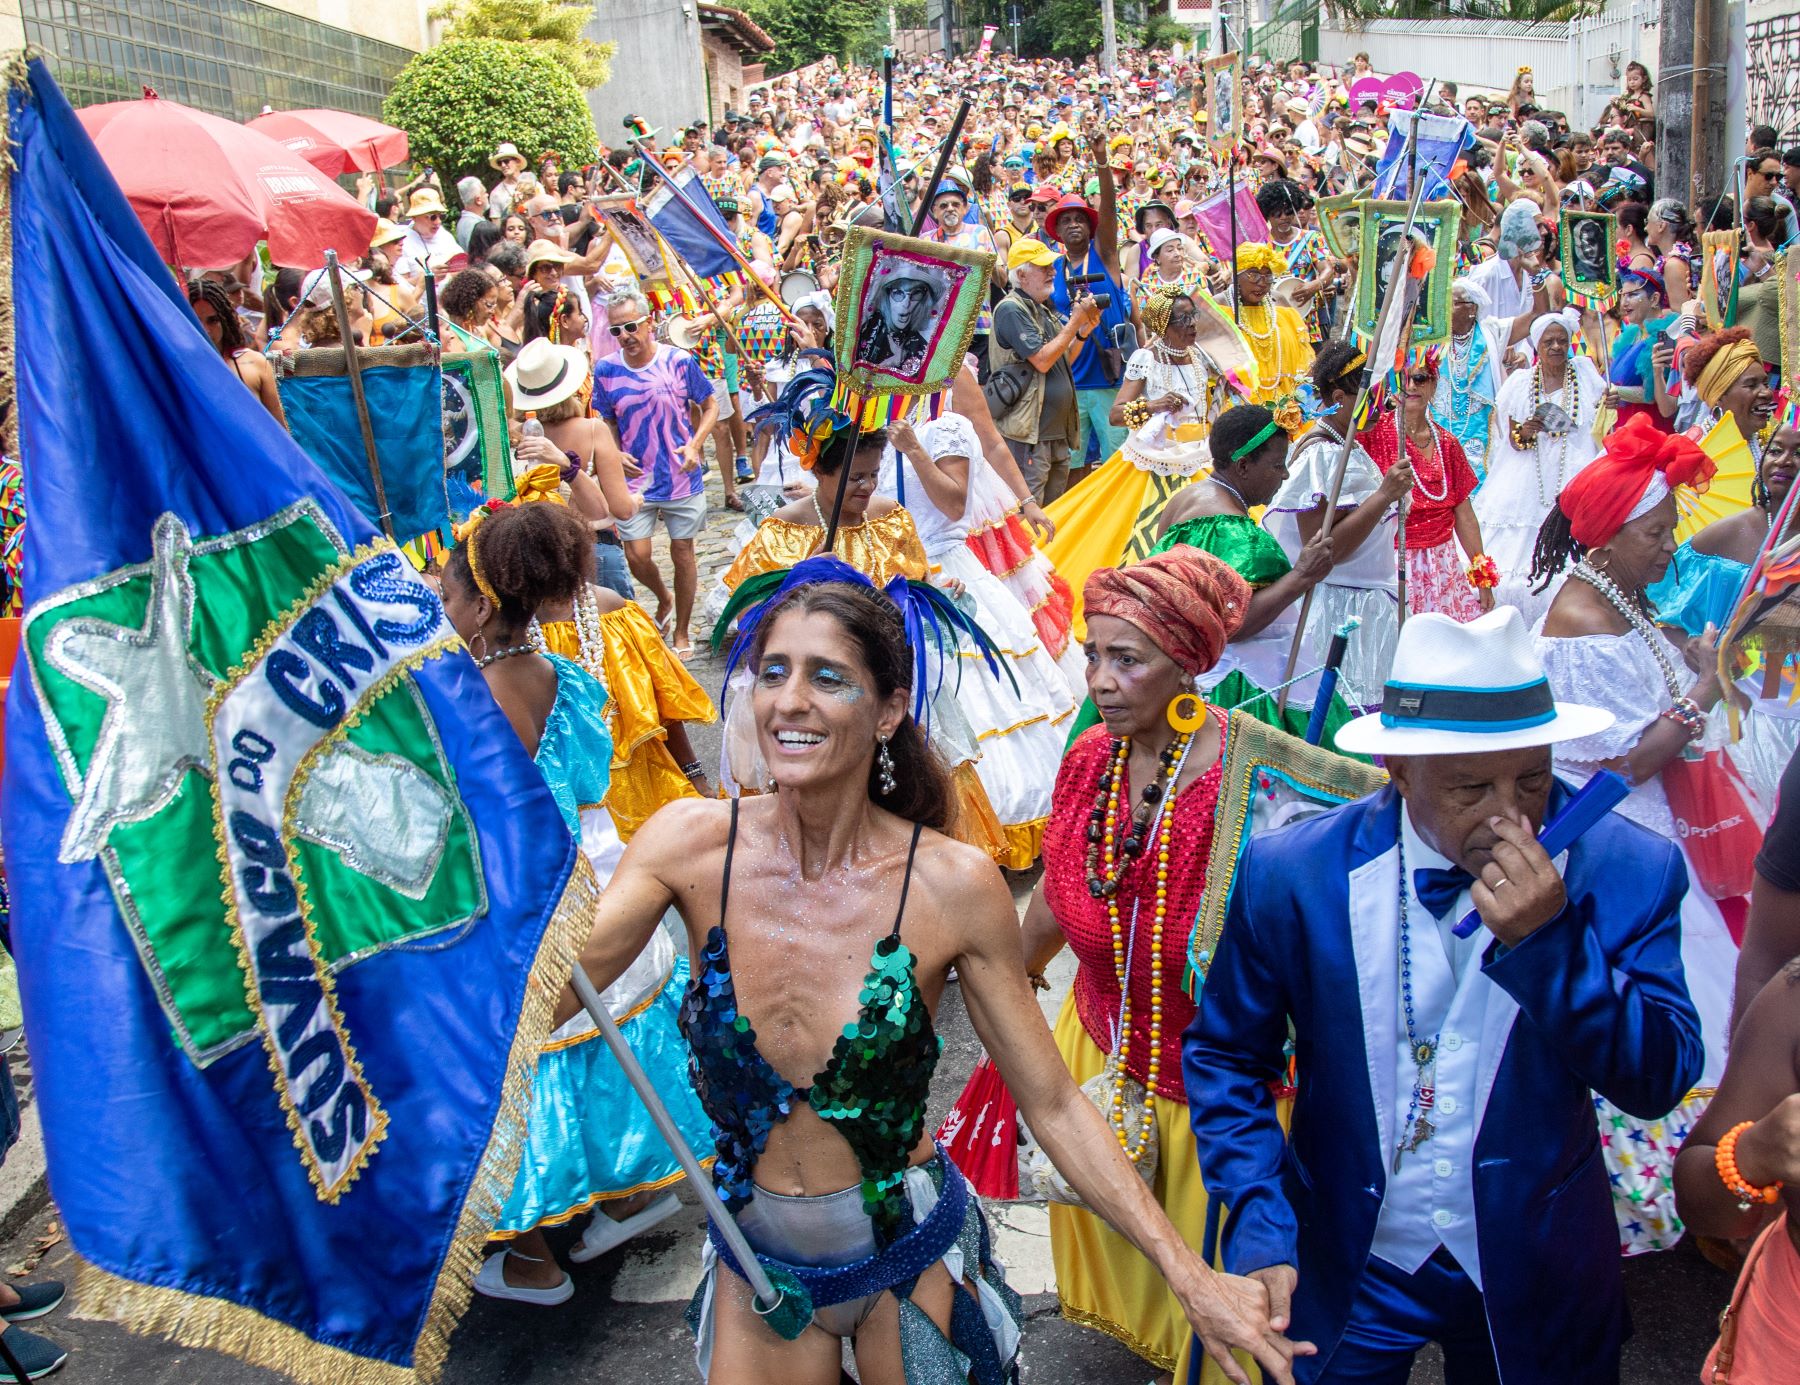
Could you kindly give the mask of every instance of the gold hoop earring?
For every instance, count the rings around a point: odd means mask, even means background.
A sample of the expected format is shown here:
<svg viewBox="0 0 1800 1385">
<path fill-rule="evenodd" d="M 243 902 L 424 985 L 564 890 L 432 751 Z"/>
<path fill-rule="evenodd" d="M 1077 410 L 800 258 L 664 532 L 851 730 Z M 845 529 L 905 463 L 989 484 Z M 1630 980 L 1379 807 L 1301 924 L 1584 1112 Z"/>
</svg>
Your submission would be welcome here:
<svg viewBox="0 0 1800 1385">
<path fill-rule="evenodd" d="M 1205 701 L 1193 692 L 1185 692 L 1178 695 L 1167 705 L 1166 718 L 1171 728 L 1179 734 L 1193 734 L 1206 721 L 1207 711 Z M 1184 704 L 1192 704 L 1191 712 L 1185 709 Z"/>
<path fill-rule="evenodd" d="M 488 651 L 488 643 L 486 639 L 484 629 L 478 629 L 468 643 L 469 652 L 478 662 L 485 657 Z M 475 641 L 481 641 L 481 652 L 477 654 L 475 648 Z"/>
</svg>

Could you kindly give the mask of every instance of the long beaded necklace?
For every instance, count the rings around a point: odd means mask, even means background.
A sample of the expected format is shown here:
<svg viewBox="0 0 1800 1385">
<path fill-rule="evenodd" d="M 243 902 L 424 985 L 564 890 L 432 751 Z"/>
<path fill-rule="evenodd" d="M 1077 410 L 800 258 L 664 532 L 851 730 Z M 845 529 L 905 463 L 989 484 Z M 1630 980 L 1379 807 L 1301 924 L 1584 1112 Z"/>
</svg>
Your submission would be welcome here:
<svg viewBox="0 0 1800 1385">
<path fill-rule="evenodd" d="M 1544 468 L 1540 457 L 1536 478 L 1540 507 L 1546 510 L 1559 496 L 1567 479 L 1566 468 L 1569 433 L 1557 438 L 1556 485 L 1550 493 L 1546 495 Z M 1571 420 L 1579 424 L 1580 397 L 1578 375 L 1572 359 L 1565 364 L 1563 385 L 1558 395 L 1559 401 Z M 1541 362 L 1533 371 L 1530 417 L 1534 417 L 1541 403 L 1543 378 Z"/>
<path fill-rule="evenodd" d="M 578 640 L 578 654 L 580 662 L 604 687 L 606 683 L 604 661 L 604 638 L 600 622 L 597 597 L 593 585 L 584 582 L 573 603 L 573 614 Z"/>
<path fill-rule="evenodd" d="M 1122 996 L 1113 1086 L 1107 1106 L 1107 1119 L 1128 1158 L 1135 1166 L 1145 1154 L 1154 1121 L 1153 1103 L 1144 1100 L 1136 1132 L 1126 1130 L 1124 1092 L 1129 1079 L 1132 1009 L 1128 941 L 1119 911 L 1118 884 L 1129 863 L 1141 855 L 1151 830 L 1150 814 L 1156 814 L 1156 872 L 1151 938 L 1151 1013 L 1145 1086 L 1147 1095 L 1155 1092 L 1160 1071 L 1162 1021 L 1163 939 L 1168 900 L 1168 874 L 1174 814 L 1168 810 L 1173 790 L 1194 737 L 1181 732 L 1161 754 L 1157 778 L 1141 790 L 1142 805 L 1132 816 L 1132 828 L 1122 844 L 1115 837 L 1130 750 L 1129 737 L 1116 741 L 1090 817 L 1087 874 L 1090 895 L 1105 900 L 1116 976 Z M 1131 943 L 1135 943 L 1139 899 L 1133 902 Z"/>
<path fill-rule="evenodd" d="M 1428 504 L 1435 505 L 1441 504 L 1447 497 L 1449 487 L 1447 466 L 1443 458 L 1440 437 L 1440 428 L 1427 417 L 1426 422 L 1431 436 L 1431 457 L 1438 469 L 1440 480 L 1440 491 L 1434 496 L 1427 487 L 1423 468 L 1416 470 L 1414 490 L 1417 496 Z M 1402 424 L 1397 424 L 1397 429 L 1403 434 L 1403 446 L 1416 446 Z"/>
<path fill-rule="evenodd" d="M 1286 377 L 1284 369 L 1283 346 L 1277 315 L 1270 305 L 1265 302 L 1257 304 L 1240 304 L 1240 326 L 1253 343 L 1252 351 L 1260 367 L 1263 362 L 1265 348 L 1272 351 L 1273 371 L 1271 380 L 1259 380 L 1259 385 L 1275 390 Z M 1260 331 L 1255 324 L 1253 313 L 1260 313 L 1264 324 Z"/>
<path fill-rule="evenodd" d="M 1429 1115 L 1435 1108 L 1435 1058 L 1440 1034 L 1434 1033 L 1429 1040 L 1421 1040 L 1416 1025 L 1412 980 L 1408 880 L 1403 829 L 1399 844 L 1399 884 L 1398 897 L 1401 994 L 1409 1054 L 1415 1066 L 1414 1080 L 1401 1137 L 1397 1142 L 1392 1171 L 1398 1175 L 1404 1154 L 1417 1149 L 1434 1135 L 1436 1129 Z"/>
<path fill-rule="evenodd" d="M 1593 567 L 1584 558 L 1575 562 L 1570 574 L 1588 583 L 1622 616 L 1645 643 L 1658 664 L 1672 701 L 1679 701 L 1685 694 L 1665 639 L 1658 632 L 1644 613 L 1628 600 L 1621 588 L 1605 573 Z"/>
</svg>

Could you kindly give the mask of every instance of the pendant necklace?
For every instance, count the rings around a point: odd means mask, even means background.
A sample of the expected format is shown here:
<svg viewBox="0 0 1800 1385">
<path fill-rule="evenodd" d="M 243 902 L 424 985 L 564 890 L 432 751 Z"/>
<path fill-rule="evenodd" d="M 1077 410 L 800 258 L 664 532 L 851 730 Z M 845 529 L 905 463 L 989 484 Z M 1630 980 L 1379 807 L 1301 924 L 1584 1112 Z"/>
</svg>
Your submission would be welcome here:
<svg viewBox="0 0 1800 1385">
<path fill-rule="evenodd" d="M 1404 1154 L 1416 1150 L 1434 1135 L 1436 1128 L 1429 1116 L 1435 1107 L 1435 1059 L 1439 1035 L 1434 1033 L 1429 1040 L 1420 1040 L 1415 1024 L 1410 942 L 1408 878 L 1404 850 L 1404 831 L 1403 827 L 1399 845 L 1399 931 L 1401 992 L 1409 1055 L 1415 1067 L 1415 1075 L 1401 1137 L 1397 1143 L 1393 1163 L 1393 1172 L 1398 1175 Z"/>
</svg>

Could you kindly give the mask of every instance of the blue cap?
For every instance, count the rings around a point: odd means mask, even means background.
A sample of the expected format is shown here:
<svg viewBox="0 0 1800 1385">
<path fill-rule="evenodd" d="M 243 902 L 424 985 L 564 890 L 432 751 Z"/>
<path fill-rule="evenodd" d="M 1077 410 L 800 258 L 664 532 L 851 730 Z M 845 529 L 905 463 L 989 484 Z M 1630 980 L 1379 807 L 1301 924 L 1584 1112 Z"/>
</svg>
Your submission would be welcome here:
<svg viewBox="0 0 1800 1385">
<path fill-rule="evenodd" d="M 932 202 L 945 195 L 954 195 L 967 200 L 967 192 L 958 184 L 949 180 L 945 180 L 937 185 L 932 195 Z"/>
</svg>

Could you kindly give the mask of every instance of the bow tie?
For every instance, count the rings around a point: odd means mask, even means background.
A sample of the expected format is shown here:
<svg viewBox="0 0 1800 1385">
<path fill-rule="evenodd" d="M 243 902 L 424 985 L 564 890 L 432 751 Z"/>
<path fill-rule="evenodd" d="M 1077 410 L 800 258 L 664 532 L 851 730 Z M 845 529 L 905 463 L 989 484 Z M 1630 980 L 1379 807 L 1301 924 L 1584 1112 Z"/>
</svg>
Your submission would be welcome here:
<svg viewBox="0 0 1800 1385">
<path fill-rule="evenodd" d="M 1414 889 L 1420 901 L 1435 918 L 1442 918 L 1451 908 L 1460 894 L 1471 887 L 1474 876 L 1456 867 L 1445 868 L 1423 867 L 1413 870 Z"/>
</svg>

